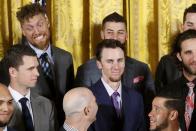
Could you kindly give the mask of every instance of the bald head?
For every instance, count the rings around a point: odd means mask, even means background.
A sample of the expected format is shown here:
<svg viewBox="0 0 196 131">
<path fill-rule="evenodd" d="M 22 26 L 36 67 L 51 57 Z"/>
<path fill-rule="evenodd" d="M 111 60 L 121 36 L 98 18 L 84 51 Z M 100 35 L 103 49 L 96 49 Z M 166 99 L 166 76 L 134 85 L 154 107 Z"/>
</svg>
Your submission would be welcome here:
<svg viewBox="0 0 196 131">
<path fill-rule="evenodd" d="M 93 94 L 88 88 L 82 87 L 77 87 L 79 88 L 75 88 L 67 92 L 64 97 L 63 102 L 63 108 L 66 115 L 67 116 L 69 116 L 75 113 L 80 112 L 87 106 L 89 105 L 89 103 L 94 99 L 92 98 L 96 99 L 95 98 Z"/>
<path fill-rule="evenodd" d="M 0 128 L 6 126 L 9 121 L 12 115 L 13 111 L 13 102 L 12 104 L 13 99 L 6 86 L 0 83 Z"/>
</svg>

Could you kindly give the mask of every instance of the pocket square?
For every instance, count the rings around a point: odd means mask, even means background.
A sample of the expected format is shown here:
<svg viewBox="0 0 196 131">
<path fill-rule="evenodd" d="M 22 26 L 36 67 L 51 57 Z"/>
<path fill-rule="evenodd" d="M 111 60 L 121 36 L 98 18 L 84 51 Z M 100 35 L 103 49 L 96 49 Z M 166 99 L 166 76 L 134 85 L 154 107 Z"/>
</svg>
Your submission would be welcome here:
<svg viewBox="0 0 196 131">
<path fill-rule="evenodd" d="M 134 84 L 139 83 L 141 81 L 143 81 L 144 77 L 145 76 L 138 76 L 134 78 L 133 81 Z"/>
</svg>

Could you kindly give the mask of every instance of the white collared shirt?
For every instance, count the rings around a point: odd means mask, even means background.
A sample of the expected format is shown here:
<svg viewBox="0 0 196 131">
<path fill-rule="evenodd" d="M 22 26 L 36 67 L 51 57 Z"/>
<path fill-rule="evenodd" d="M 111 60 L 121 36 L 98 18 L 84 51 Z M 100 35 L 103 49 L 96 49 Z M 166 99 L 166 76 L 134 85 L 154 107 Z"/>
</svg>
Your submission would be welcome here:
<svg viewBox="0 0 196 131">
<path fill-rule="evenodd" d="M 19 101 L 21 98 L 26 97 L 28 99 L 27 103 L 26 103 L 31 115 L 33 123 L 34 124 L 33 118 L 33 114 L 31 104 L 30 93 L 30 89 L 26 96 L 24 96 L 17 91 L 15 90 L 14 90 L 9 84 L 8 89 L 10 92 L 14 100 L 17 104 L 18 105 L 20 110 L 22 111 L 22 107 L 20 102 Z"/>
<path fill-rule="evenodd" d="M 106 90 L 110 97 L 112 96 L 112 94 L 116 91 L 114 90 L 105 82 L 103 78 L 101 78 L 101 80 Z M 122 94 L 121 96 L 122 92 L 121 94 L 122 89 L 122 85 L 120 81 L 120 84 L 117 90 L 116 90 L 119 94 L 120 95 L 117 99 L 117 100 L 120 104 L 120 109 L 122 106 Z"/>
<path fill-rule="evenodd" d="M 7 131 L 7 127 L 6 125 L 3 129 L 3 131 Z"/>
<path fill-rule="evenodd" d="M 51 46 L 50 43 L 47 49 L 48 50 L 43 51 L 45 50 L 41 50 L 37 48 L 28 42 L 29 46 L 36 52 L 37 56 L 37 58 L 41 58 L 40 57 L 43 53 L 47 53 L 50 59 L 50 61 L 53 65 L 54 63 L 52 56 L 51 50 Z"/>
<path fill-rule="evenodd" d="M 63 127 L 66 131 L 79 131 L 77 129 L 72 127 L 65 123 L 64 122 Z"/>
</svg>

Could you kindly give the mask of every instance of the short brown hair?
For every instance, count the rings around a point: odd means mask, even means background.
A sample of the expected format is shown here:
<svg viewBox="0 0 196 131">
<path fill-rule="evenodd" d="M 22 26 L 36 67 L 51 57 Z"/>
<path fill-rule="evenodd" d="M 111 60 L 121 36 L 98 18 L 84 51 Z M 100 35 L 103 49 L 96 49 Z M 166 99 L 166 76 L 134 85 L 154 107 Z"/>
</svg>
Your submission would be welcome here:
<svg viewBox="0 0 196 131">
<path fill-rule="evenodd" d="M 25 20 L 29 20 L 29 18 L 31 18 L 36 15 L 40 14 L 45 15 L 46 13 L 45 8 L 44 8 L 38 3 L 32 3 L 28 4 L 24 6 L 23 6 L 20 8 L 19 9 L 16 14 L 17 18 L 18 19 L 20 23 L 24 23 Z"/>
</svg>

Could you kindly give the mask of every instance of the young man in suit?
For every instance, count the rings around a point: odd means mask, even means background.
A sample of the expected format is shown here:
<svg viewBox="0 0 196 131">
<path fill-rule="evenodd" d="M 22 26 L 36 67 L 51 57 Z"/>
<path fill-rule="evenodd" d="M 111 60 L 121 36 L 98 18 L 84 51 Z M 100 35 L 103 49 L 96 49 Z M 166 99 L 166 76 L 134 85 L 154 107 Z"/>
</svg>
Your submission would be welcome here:
<svg viewBox="0 0 196 131">
<path fill-rule="evenodd" d="M 19 131 L 55 131 L 56 122 L 54 109 L 55 109 L 53 105 L 50 101 L 50 100 L 31 91 L 30 89 L 34 87 L 35 87 L 39 74 L 37 67 L 38 68 L 39 64 L 37 59 L 36 54 L 30 47 L 25 45 L 18 44 L 13 46 L 12 46 L 10 50 L 8 50 L 7 54 L 6 54 L 4 59 L 8 67 L 8 69 L 10 77 L 10 83 L 8 87 L 8 89 L 10 92 L 14 100 L 14 107 L 15 109 L 12 117 L 9 123 L 9 126 L 14 128 L 18 130 Z"/>
<path fill-rule="evenodd" d="M 65 114 L 66 118 L 63 127 L 59 130 L 62 131 L 87 131 L 87 130 L 91 123 L 95 121 L 96 119 L 96 115 L 98 108 L 96 101 L 96 99 L 92 92 L 87 88 L 85 87 L 77 87 L 67 92 L 64 97 L 63 103 L 63 107 Z"/>
<path fill-rule="evenodd" d="M 13 103 L 13 99 L 11 95 L 6 86 L 0 83 L 0 131 L 15 131 L 15 130 L 9 127 L 7 127 L 7 125 L 12 115 L 14 110 Z"/>
<path fill-rule="evenodd" d="M 181 63 L 182 67 L 182 76 L 174 81 L 174 82 L 170 84 L 170 91 L 178 95 L 185 103 L 185 111 L 184 116 L 181 122 L 181 128 L 182 130 L 191 131 L 195 131 L 196 129 L 194 124 L 196 123 L 196 115 L 195 106 L 196 98 L 195 96 L 196 90 L 195 86 L 196 82 L 196 30 L 187 30 L 179 35 L 176 44 L 177 48 L 177 57 Z"/>
<path fill-rule="evenodd" d="M 155 75 L 155 81 L 156 89 L 157 93 L 161 91 L 165 86 L 171 83 L 178 78 L 182 76 L 182 70 L 179 62 L 176 56 L 177 50 L 176 52 L 176 47 L 175 40 L 172 46 L 172 50 L 170 54 L 165 55 L 161 58 L 159 63 L 158 64 L 157 69 Z M 196 4 L 192 4 L 190 7 L 186 8 L 184 12 L 183 19 L 182 31 L 185 31 L 189 29 L 196 29 Z"/>
<path fill-rule="evenodd" d="M 184 109 L 184 104 L 183 100 L 171 93 L 169 89 L 166 89 L 157 94 L 152 103 L 152 109 L 150 113 L 149 112 L 150 124 L 150 131 L 180 131 L 180 118 L 183 117 Z"/>
<path fill-rule="evenodd" d="M 64 120 L 64 116 L 62 115 L 63 111 L 62 104 L 64 94 L 71 88 L 74 80 L 74 76 L 73 65 L 72 57 L 70 53 L 66 51 L 56 47 L 50 42 L 50 30 L 49 32 L 50 23 L 46 14 L 46 10 L 40 5 L 36 3 L 30 4 L 25 5 L 19 9 L 16 15 L 20 23 L 23 36 L 24 36 L 24 40 L 22 44 L 30 46 L 36 53 L 38 58 L 40 62 L 39 71 L 40 75 L 37 82 L 36 87 L 32 90 L 39 93 L 39 94 L 48 98 L 54 102 L 58 111 L 58 116 L 59 124 L 63 124 Z M 8 85 L 9 83 L 9 79 L 6 75 L 2 73 L 6 67 L 1 67 L 6 64 L 2 64 L 0 67 L 2 71 L 0 73 L 2 77 L 4 83 Z M 2 59 L 2 63 L 4 63 L 3 61 Z M 46 65 L 48 65 L 47 67 L 46 69 Z M 8 77 L 8 72 L 7 74 Z"/>
<path fill-rule="evenodd" d="M 154 81 L 153 81 L 149 67 L 144 63 L 137 60 L 133 58 L 126 56 L 125 59 L 125 71 L 122 77 L 122 81 L 123 85 L 127 86 L 127 87 L 136 89 L 136 90 L 142 94 L 144 101 L 146 119 L 148 119 L 148 113 L 149 113 L 151 109 L 151 105 L 155 92 Z M 121 44 L 125 45 L 127 38 L 126 21 L 122 16 L 115 12 L 111 14 L 110 14 L 104 18 L 102 23 L 101 38 L 104 39 L 113 39 L 118 40 L 122 43 Z M 102 75 L 100 70 L 98 69 L 95 58 L 92 58 L 78 68 L 75 81 L 75 85 L 78 86 L 85 86 L 90 87 L 94 84 L 100 79 Z"/>
<path fill-rule="evenodd" d="M 124 71 L 125 65 L 125 57 L 123 44 L 116 40 L 110 39 L 106 39 L 97 45 L 96 58 L 98 67 L 100 70 L 102 75 L 100 79 L 90 88 L 96 97 L 97 103 L 99 106 L 97 114 L 97 118 L 95 122 L 91 126 L 89 130 L 92 131 L 144 131 L 145 129 L 144 114 L 144 110 L 142 96 L 136 91 L 123 85 L 121 78 Z"/>
</svg>

